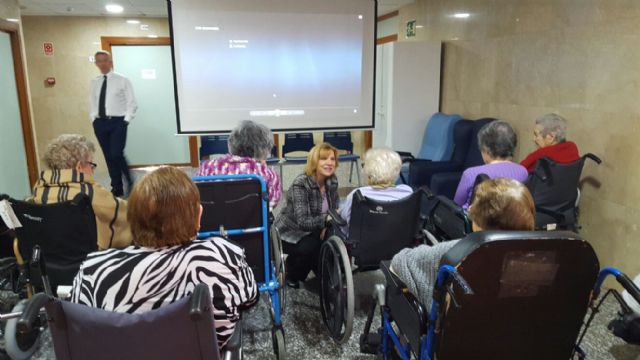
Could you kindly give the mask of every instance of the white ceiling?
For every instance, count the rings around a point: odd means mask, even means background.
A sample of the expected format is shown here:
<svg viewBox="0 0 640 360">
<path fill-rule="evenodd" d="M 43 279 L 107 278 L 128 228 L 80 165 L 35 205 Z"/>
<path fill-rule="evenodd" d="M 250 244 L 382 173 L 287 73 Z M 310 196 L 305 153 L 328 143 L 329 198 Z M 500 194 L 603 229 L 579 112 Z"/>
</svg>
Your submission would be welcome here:
<svg viewBox="0 0 640 360">
<path fill-rule="evenodd" d="M 135 16 L 162 17 L 167 17 L 167 11 L 166 0 L 19 0 L 22 15 L 46 15 L 69 16 L 96 16 L 105 15 L 127 17 Z M 413 3 L 416 0 L 378 0 L 378 14 L 381 15 L 394 11 L 407 4 Z M 117 15 L 107 14 L 104 6 L 109 3 L 121 4 L 124 8 L 124 12 Z"/>
</svg>

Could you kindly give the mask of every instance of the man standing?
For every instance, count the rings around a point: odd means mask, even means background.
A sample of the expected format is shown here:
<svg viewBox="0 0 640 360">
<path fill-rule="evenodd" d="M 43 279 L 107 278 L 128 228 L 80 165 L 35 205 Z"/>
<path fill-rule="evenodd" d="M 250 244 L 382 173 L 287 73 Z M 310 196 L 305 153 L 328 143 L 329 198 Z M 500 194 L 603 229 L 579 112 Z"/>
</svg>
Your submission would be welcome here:
<svg viewBox="0 0 640 360">
<path fill-rule="evenodd" d="M 90 117 L 93 123 L 94 131 L 104 155 L 111 180 L 111 192 L 116 196 L 124 196 L 124 191 L 122 176 L 127 180 L 129 192 L 133 184 L 124 153 L 128 125 L 135 115 L 137 106 L 131 83 L 126 77 L 113 71 L 113 64 L 110 52 L 100 50 L 94 54 L 95 64 L 102 74 L 91 81 L 91 92 L 90 96 L 91 110 Z"/>
</svg>

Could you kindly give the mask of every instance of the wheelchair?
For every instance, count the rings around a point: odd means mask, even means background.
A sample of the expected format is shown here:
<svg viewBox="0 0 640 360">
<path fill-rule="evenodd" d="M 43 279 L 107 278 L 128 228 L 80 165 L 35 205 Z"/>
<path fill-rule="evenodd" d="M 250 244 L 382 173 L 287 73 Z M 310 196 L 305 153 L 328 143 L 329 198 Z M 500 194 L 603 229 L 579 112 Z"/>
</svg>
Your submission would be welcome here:
<svg viewBox="0 0 640 360">
<path fill-rule="evenodd" d="M 572 232 L 560 231 L 518 231 L 508 232 L 489 231 L 469 234 L 452 248 L 442 259 L 435 283 L 430 311 L 415 297 L 392 271 L 388 262 L 380 264 L 386 279 L 386 287 L 379 284 L 374 295 L 377 302 L 370 313 L 361 340 L 361 351 L 380 350 L 384 358 L 451 359 L 560 359 L 587 358 L 580 344 L 600 304 L 595 304 L 605 277 L 612 275 L 640 301 L 640 292 L 624 274 L 613 268 L 599 269 L 598 259 L 591 245 Z M 375 308 L 381 311 L 381 326 L 377 334 L 369 334 Z M 590 307 L 592 317 L 583 322 Z"/>
<path fill-rule="evenodd" d="M 25 333 L 35 332 L 40 325 L 41 309 L 44 307 L 52 337 L 56 358 L 60 360 L 87 359 L 99 360 L 116 359 L 200 359 L 204 360 L 221 359 L 217 343 L 213 316 L 210 308 L 212 303 L 208 286 L 199 283 L 194 289 L 191 295 L 171 304 L 139 314 L 113 312 L 59 300 L 43 293 L 35 295 L 27 304 L 25 309 L 17 323 L 18 330 Z M 239 359 L 238 355 L 225 351 L 223 359 Z M 109 339 L 106 347 L 104 339 Z"/>
<path fill-rule="evenodd" d="M 580 194 L 579 185 L 582 171 L 587 158 L 599 164 L 603 161 L 595 155 L 588 153 L 575 162 L 568 164 L 559 164 L 546 157 L 541 158 L 537 161 L 536 166 L 526 183 L 534 199 L 536 206 L 536 229 L 543 230 L 563 230 L 578 231 L 580 227 L 578 223 L 578 207 Z"/>
<path fill-rule="evenodd" d="M 425 193 L 420 190 L 403 199 L 392 201 L 378 201 L 364 197 L 359 191 L 355 191 L 353 198 L 348 236 L 340 228 L 348 224 L 334 210 L 330 211 L 332 229 L 327 229 L 332 233 L 323 243 L 320 250 L 319 263 L 320 298 L 322 319 L 331 337 L 338 343 L 343 344 L 350 338 L 353 326 L 354 310 L 354 295 L 353 274 L 378 269 L 380 261 L 390 259 L 403 248 L 412 247 L 422 241 L 421 229 L 423 220 L 419 210 Z M 352 270 L 351 257 L 356 268 Z"/>
<path fill-rule="evenodd" d="M 281 240 L 275 227 L 271 226 L 272 218 L 268 208 L 268 196 L 266 184 L 262 178 L 253 174 L 245 175 L 227 175 L 194 177 L 193 179 L 199 191 L 203 208 L 201 228 L 197 238 L 205 238 L 213 236 L 220 236 L 231 240 L 244 248 L 247 262 L 253 271 L 260 294 L 267 294 L 273 326 L 271 332 L 274 351 L 277 359 L 284 359 L 286 355 L 285 336 L 281 318 L 285 311 L 284 265 Z M 237 329 L 242 327 L 238 324 Z"/>
<path fill-rule="evenodd" d="M 428 244 L 433 245 L 445 241 L 460 239 L 472 232 L 472 224 L 467 212 L 447 197 L 442 195 L 434 195 L 428 188 L 424 188 L 429 202 L 425 216 L 426 220 L 424 230 L 425 237 Z M 475 197 L 475 189 L 482 182 L 490 179 L 488 175 L 481 173 L 476 178 L 474 182 L 474 189 L 471 195 L 471 203 Z"/>
<path fill-rule="evenodd" d="M 71 285 L 80 265 L 89 253 L 97 250 L 97 238 L 95 218 L 90 199 L 87 195 L 79 194 L 72 200 L 59 203 L 43 205 L 13 199 L 5 195 L 0 195 L 0 200 L 7 200 L 21 226 L 14 229 L 17 236 L 12 243 L 15 257 L 0 259 L 0 289 L 9 290 L 17 296 L 17 304 L 3 304 L 8 308 L 12 307 L 10 314 L 0 315 L 0 320 L 7 322 L 4 329 L 5 345 L 4 350 L 14 359 L 24 359 L 30 357 L 37 347 L 39 340 L 39 332 L 25 333 L 16 332 L 17 316 L 24 308 L 27 299 L 31 298 L 37 293 L 43 292 L 51 296 L 56 293 L 59 287 Z"/>
</svg>

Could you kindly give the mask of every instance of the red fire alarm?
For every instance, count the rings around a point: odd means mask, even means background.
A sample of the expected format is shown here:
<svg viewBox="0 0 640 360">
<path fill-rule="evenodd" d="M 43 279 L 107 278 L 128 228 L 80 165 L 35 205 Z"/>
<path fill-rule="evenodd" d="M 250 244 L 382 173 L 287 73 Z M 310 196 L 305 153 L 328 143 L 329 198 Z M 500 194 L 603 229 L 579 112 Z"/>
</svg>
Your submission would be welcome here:
<svg viewBox="0 0 640 360">
<path fill-rule="evenodd" d="M 56 82 L 55 77 L 48 77 L 47 79 L 46 77 L 45 84 L 48 86 L 54 86 Z"/>
<path fill-rule="evenodd" d="M 45 56 L 53 56 L 54 51 L 54 47 L 52 42 L 44 42 L 43 45 L 43 51 Z"/>
</svg>

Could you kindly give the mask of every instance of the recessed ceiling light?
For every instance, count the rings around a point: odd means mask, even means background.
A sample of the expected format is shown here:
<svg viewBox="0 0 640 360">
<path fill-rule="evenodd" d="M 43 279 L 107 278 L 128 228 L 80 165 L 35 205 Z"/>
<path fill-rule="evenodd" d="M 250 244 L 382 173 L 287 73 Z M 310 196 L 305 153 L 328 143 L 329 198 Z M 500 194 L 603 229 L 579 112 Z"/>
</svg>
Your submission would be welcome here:
<svg viewBox="0 0 640 360">
<path fill-rule="evenodd" d="M 422 25 L 416 25 L 416 29 L 417 27 L 419 29 L 425 27 Z"/>
<path fill-rule="evenodd" d="M 7 21 L 12 22 L 16 22 L 16 23 L 20 21 L 19 19 L 15 18 L 6 18 Z"/>
<path fill-rule="evenodd" d="M 148 35 L 149 38 L 158 38 L 158 35 Z"/>
<path fill-rule="evenodd" d="M 470 17 L 470 14 L 468 13 L 455 13 L 453 16 L 454 18 L 465 19 Z"/>
<path fill-rule="evenodd" d="M 124 9 L 121 5 L 115 4 L 107 4 L 105 7 L 106 11 L 110 13 L 122 13 Z"/>
<path fill-rule="evenodd" d="M 129 20 L 125 21 L 129 24 L 140 24 L 140 20 L 131 19 Z"/>
</svg>

